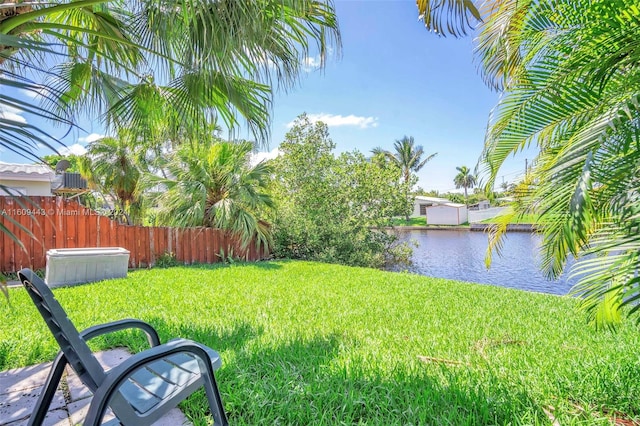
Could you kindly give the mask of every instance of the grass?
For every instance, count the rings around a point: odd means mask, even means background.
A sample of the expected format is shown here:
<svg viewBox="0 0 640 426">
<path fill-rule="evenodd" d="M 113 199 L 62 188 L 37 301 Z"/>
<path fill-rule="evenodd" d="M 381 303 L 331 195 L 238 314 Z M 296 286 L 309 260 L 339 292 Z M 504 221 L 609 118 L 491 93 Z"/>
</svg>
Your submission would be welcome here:
<svg viewBox="0 0 640 426">
<path fill-rule="evenodd" d="M 456 228 L 461 227 L 468 227 L 470 223 L 466 222 L 460 225 L 436 225 L 426 224 L 426 216 L 421 216 L 419 217 L 410 217 L 408 222 L 403 218 L 392 218 L 392 226 L 418 226 L 435 227 L 439 228 L 446 227 Z"/>
<path fill-rule="evenodd" d="M 200 341 L 222 352 L 223 365 L 217 376 L 226 411 L 233 425 L 280 424 L 300 425 L 371 424 L 426 424 L 449 425 L 505 424 L 551 424 L 546 409 L 562 424 L 607 424 L 614 415 L 640 421 L 640 333 L 629 321 L 616 332 L 596 331 L 586 325 L 573 299 L 407 274 L 294 261 L 219 266 L 178 267 L 130 272 L 128 278 L 55 290 L 55 294 L 79 329 L 98 323 L 128 317 L 142 318 L 157 327 L 163 342 L 178 335 Z M 0 370 L 51 360 L 58 349 L 23 289 L 11 289 L 11 307 L 0 302 Z M 134 334 L 121 333 L 98 341 L 94 349 L 125 345 L 136 351 L 144 346 L 144 339 Z M 204 394 L 197 394 L 181 407 L 196 424 L 206 424 Z"/>
<path fill-rule="evenodd" d="M 510 223 L 515 224 L 538 224 L 540 219 L 539 215 L 535 214 L 525 214 L 523 215 L 517 215 L 513 217 Z M 479 222 L 482 223 L 497 223 L 501 216 L 496 217 L 492 218 Z"/>
<path fill-rule="evenodd" d="M 420 216 L 416 217 L 410 217 L 408 222 L 404 219 L 406 218 L 401 218 L 397 217 L 392 219 L 392 226 L 426 226 L 426 218 L 423 216 Z"/>
</svg>

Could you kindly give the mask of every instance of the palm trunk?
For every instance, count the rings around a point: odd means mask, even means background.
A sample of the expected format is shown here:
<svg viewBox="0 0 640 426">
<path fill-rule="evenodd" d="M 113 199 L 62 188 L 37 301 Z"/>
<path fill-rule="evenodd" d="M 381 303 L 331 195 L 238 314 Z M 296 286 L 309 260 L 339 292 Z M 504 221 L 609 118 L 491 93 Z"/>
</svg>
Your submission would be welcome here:
<svg viewBox="0 0 640 426">
<path fill-rule="evenodd" d="M 408 195 L 409 190 L 408 185 L 410 177 L 410 173 L 409 170 L 405 170 L 404 174 L 405 184 L 405 199 L 407 203 L 407 207 L 405 211 L 405 220 L 407 225 L 409 224 L 410 218 L 409 216 Z"/>
</svg>

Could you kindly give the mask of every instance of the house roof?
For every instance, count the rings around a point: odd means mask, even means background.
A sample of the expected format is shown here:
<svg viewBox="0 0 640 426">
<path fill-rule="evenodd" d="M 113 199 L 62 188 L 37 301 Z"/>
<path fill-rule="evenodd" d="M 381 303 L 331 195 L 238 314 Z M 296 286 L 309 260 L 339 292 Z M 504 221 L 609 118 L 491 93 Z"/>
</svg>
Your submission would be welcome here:
<svg viewBox="0 0 640 426">
<path fill-rule="evenodd" d="M 0 162 L 0 179 L 12 180 L 35 181 L 43 181 L 50 182 L 55 177 L 55 173 L 49 166 L 42 164 L 17 164 Z"/>
<path fill-rule="evenodd" d="M 450 203 L 450 200 L 443 198 L 434 197 L 422 196 L 414 196 L 415 200 L 422 201 L 430 202 L 432 203 L 439 204 Z"/>
<path fill-rule="evenodd" d="M 445 202 L 447 203 L 440 203 L 440 204 L 428 207 L 426 208 L 430 208 L 443 207 L 441 206 L 456 208 L 466 207 L 466 205 L 464 204 L 455 203 L 449 202 Z"/>
</svg>

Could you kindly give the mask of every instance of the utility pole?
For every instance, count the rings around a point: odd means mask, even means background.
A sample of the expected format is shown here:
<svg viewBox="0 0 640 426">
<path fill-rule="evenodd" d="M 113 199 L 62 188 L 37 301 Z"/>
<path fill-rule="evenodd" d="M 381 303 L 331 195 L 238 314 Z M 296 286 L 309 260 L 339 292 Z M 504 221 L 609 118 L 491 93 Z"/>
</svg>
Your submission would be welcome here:
<svg viewBox="0 0 640 426">
<path fill-rule="evenodd" d="M 528 175 L 528 160 L 529 159 L 525 158 L 525 179 Z"/>
</svg>

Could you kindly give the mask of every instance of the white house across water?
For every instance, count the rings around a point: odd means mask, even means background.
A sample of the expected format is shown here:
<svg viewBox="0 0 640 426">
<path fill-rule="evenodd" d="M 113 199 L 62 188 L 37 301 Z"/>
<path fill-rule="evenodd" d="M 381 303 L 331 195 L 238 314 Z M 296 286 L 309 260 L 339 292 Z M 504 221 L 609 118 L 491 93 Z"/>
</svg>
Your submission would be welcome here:
<svg viewBox="0 0 640 426">
<path fill-rule="evenodd" d="M 414 209 L 412 217 L 421 217 L 426 216 L 426 225 L 459 225 L 468 222 L 468 208 L 463 204 L 453 203 L 447 199 L 435 197 L 415 196 Z"/>
</svg>

